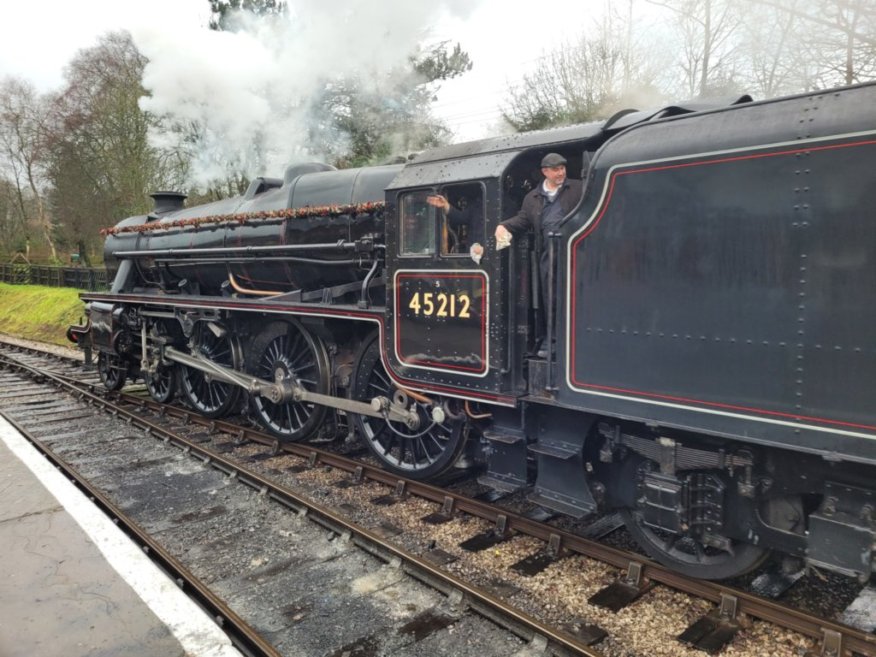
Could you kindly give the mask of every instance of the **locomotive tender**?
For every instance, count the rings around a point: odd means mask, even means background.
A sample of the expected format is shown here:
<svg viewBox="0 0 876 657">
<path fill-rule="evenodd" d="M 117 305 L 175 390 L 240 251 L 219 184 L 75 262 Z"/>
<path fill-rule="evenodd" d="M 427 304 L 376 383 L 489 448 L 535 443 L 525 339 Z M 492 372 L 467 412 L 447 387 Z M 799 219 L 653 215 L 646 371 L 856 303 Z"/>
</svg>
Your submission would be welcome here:
<svg viewBox="0 0 876 657">
<path fill-rule="evenodd" d="M 433 478 L 453 467 L 480 465 L 482 482 L 504 491 L 528 487 L 531 500 L 577 518 L 602 509 L 619 509 L 631 533 L 652 556 L 676 569 L 705 578 L 727 578 L 753 569 L 775 550 L 823 568 L 867 579 L 874 567 L 876 488 L 876 346 L 872 337 L 876 319 L 876 86 L 870 84 L 761 102 L 744 97 L 721 105 L 690 104 L 619 114 L 604 122 L 497 138 L 429 150 L 406 164 L 340 171 L 318 164 L 289 167 L 283 179 L 257 178 L 244 196 L 184 210 L 182 194 L 157 194 L 154 213 L 126 219 L 106 233 L 106 262 L 118 270 L 110 293 L 87 295 L 89 322 L 70 331 L 72 338 L 97 350 L 100 377 L 111 390 L 140 375 L 155 399 L 178 398 L 210 417 L 246 411 L 282 441 L 358 435 L 387 469 L 412 477 Z M 571 177 L 584 176 L 586 189 L 577 207 L 546 241 L 555 293 L 539 299 L 532 237 L 517 236 L 508 250 L 496 251 L 493 231 L 540 179 L 538 164 L 548 151 L 564 155 Z M 446 195 L 466 221 L 453 223 L 424 199 L 434 193 Z M 557 345 L 545 360 L 533 356 L 541 338 Z M 476 242 L 485 246 L 481 261 L 468 255 Z"/>
</svg>

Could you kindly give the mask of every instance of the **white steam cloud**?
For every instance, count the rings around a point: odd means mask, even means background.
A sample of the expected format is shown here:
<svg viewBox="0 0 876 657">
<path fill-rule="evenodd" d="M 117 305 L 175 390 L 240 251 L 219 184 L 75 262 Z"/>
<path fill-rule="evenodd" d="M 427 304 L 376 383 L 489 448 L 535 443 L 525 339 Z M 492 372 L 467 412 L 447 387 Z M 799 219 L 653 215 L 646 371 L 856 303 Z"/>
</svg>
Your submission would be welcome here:
<svg viewBox="0 0 876 657">
<path fill-rule="evenodd" d="M 194 182 L 200 186 L 225 176 L 230 166 L 249 175 L 280 175 L 288 163 L 317 158 L 323 154 L 305 151 L 309 131 L 318 127 L 319 118 L 311 115 L 309 100 L 323 90 L 326 80 L 354 74 L 373 81 L 403 63 L 428 36 L 431 27 L 445 11 L 464 18 L 476 4 L 460 0 L 445 0 L 441 2 L 350 0 L 290 0 L 287 17 L 260 20 L 238 14 L 239 30 L 232 32 L 183 29 L 171 23 L 161 27 L 145 27 L 131 31 L 138 49 L 149 59 L 142 80 L 151 95 L 140 100 L 143 109 L 169 118 L 184 131 L 197 128 L 200 138 L 193 171 Z M 155 145 L 168 146 L 179 144 L 180 133 L 152 135 Z"/>
</svg>

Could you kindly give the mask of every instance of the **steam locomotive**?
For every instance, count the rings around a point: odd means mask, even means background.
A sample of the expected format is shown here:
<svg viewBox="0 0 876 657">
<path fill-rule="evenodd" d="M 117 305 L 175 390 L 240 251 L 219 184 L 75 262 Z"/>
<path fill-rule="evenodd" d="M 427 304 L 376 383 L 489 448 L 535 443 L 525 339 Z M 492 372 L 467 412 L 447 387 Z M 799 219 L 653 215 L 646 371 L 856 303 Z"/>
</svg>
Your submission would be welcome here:
<svg viewBox="0 0 876 657">
<path fill-rule="evenodd" d="M 871 576 L 876 538 L 876 346 L 872 339 L 876 318 L 876 86 L 870 84 L 760 102 L 745 96 L 721 103 L 690 103 L 617 114 L 607 121 L 434 148 L 403 164 L 337 171 L 321 163 L 292 166 L 282 179 L 258 178 L 241 197 L 185 209 L 181 194 L 159 193 L 153 213 L 126 219 L 107 231 L 105 260 L 116 272 L 110 293 L 84 294 L 89 321 L 70 330 L 71 338 L 97 351 L 100 379 L 111 390 L 141 376 L 155 400 L 180 400 L 211 418 L 245 410 L 282 442 L 357 435 L 385 468 L 409 477 L 432 478 L 458 467 L 480 467 L 480 481 L 502 491 L 525 489 L 534 503 L 577 518 L 605 509 L 619 509 L 632 535 L 659 561 L 701 578 L 728 578 L 752 570 L 776 550 L 813 566 L 863 578 Z M 571 176 L 585 179 L 581 201 L 542 245 L 550 265 L 548 293 L 539 299 L 533 237 L 517 236 L 508 249 L 496 250 L 494 228 L 540 180 L 539 162 L 548 151 L 565 156 Z M 465 220 L 454 222 L 426 199 L 441 193 Z M 544 359 L 535 356 L 539 341 L 556 344 Z"/>
</svg>

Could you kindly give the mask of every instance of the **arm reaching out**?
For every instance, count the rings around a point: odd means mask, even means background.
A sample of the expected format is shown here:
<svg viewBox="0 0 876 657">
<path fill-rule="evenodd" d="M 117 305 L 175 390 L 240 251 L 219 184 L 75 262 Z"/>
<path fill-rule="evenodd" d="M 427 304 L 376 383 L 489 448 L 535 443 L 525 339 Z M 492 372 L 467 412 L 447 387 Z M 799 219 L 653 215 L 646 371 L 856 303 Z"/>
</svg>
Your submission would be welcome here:
<svg viewBox="0 0 876 657">
<path fill-rule="evenodd" d="M 444 212 L 448 212 L 450 208 L 450 204 L 447 198 L 443 196 L 437 195 L 431 195 L 426 197 L 426 202 L 430 205 L 434 207 L 438 208 L 444 211 Z"/>
</svg>

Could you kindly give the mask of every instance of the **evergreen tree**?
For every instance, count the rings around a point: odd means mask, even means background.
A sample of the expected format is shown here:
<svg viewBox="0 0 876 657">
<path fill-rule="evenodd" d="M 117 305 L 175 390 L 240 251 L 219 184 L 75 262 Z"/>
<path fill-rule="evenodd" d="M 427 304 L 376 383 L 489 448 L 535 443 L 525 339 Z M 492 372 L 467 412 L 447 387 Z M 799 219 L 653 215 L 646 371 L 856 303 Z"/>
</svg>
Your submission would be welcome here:
<svg viewBox="0 0 876 657">
<path fill-rule="evenodd" d="M 209 23 L 210 29 L 218 31 L 234 31 L 234 22 L 233 17 L 236 12 L 244 12 L 259 16 L 268 16 L 284 14 L 286 10 L 286 3 L 281 0 L 208 0 L 211 11 L 211 17 Z"/>
<path fill-rule="evenodd" d="M 445 125 L 431 116 L 430 107 L 434 100 L 438 82 L 459 76 L 471 69 L 471 60 L 458 43 L 452 46 L 446 41 L 410 57 L 406 65 L 383 74 L 381 79 L 346 78 L 327 82 L 323 96 L 313 100 L 312 112 L 326 114 L 330 120 L 321 123 L 322 130 L 312 135 L 314 150 L 326 152 L 339 167 L 359 166 L 385 162 L 393 155 L 406 154 L 445 143 L 450 135 Z"/>
</svg>

